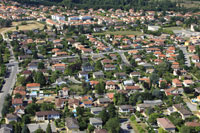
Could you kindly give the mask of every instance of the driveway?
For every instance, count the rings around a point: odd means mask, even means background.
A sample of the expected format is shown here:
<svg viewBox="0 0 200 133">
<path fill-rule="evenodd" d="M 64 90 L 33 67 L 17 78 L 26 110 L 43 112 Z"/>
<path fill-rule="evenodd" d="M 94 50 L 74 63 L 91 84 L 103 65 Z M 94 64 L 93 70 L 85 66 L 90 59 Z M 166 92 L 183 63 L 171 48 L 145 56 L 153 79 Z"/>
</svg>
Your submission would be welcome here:
<svg viewBox="0 0 200 133">
<path fill-rule="evenodd" d="M 132 129 L 128 129 L 127 127 L 127 123 L 128 123 L 130 122 L 126 119 L 121 120 L 123 119 L 120 120 L 121 125 L 121 129 L 120 133 L 134 133 L 134 130 Z"/>
</svg>

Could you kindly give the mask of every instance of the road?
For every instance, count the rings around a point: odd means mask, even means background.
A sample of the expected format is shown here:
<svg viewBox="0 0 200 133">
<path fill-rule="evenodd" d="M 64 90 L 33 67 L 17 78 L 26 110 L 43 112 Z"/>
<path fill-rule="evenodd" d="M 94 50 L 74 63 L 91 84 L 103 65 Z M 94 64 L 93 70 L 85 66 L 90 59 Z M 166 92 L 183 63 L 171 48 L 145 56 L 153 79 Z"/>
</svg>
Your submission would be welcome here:
<svg viewBox="0 0 200 133">
<path fill-rule="evenodd" d="M 127 127 L 127 123 L 129 123 L 129 122 L 126 118 L 126 120 L 121 121 L 121 129 L 120 133 L 134 133 L 134 130 L 132 129 L 128 129 Z"/>
<path fill-rule="evenodd" d="M 7 41 L 7 45 L 11 48 L 9 49 L 10 51 L 10 60 L 8 64 L 6 64 L 8 69 L 10 69 L 10 75 L 9 73 L 8 78 L 5 78 L 5 83 L 2 88 L 0 95 L 0 111 L 1 111 L 2 111 L 3 106 L 4 102 L 5 96 L 7 96 L 7 94 L 12 94 L 12 90 L 14 89 L 12 89 L 14 86 L 17 78 L 18 68 L 18 61 L 16 60 L 15 59 L 13 51 L 9 41 L 6 38 L 5 34 L 3 33 L 1 33 L 3 37 L 4 40 Z M 2 116 L 1 112 L 0 113 L 0 117 L 2 117 Z"/>
<path fill-rule="evenodd" d="M 183 52 L 184 56 L 185 54 L 185 59 L 186 59 L 185 63 L 189 68 L 191 65 L 189 55 L 189 54 L 186 49 L 186 47 L 182 46 L 180 46 L 180 48 Z"/>
<path fill-rule="evenodd" d="M 124 54 L 125 53 L 119 53 L 120 57 L 121 55 L 122 60 L 127 66 L 131 66 L 130 62 L 129 62 Z"/>
</svg>

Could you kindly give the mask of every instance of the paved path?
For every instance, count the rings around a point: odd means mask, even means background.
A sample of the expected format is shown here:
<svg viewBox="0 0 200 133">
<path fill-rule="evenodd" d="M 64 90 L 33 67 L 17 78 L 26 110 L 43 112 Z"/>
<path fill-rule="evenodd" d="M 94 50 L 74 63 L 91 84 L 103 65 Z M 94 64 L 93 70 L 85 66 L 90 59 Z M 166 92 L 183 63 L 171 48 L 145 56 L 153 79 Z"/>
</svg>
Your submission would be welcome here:
<svg viewBox="0 0 200 133">
<path fill-rule="evenodd" d="M 18 63 L 15 59 L 13 52 L 12 47 L 10 44 L 10 43 L 6 38 L 4 34 L 2 32 L 2 35 L 5 41 L 7 41 L 8 44 L 6 44 L 10 47 L 9 51 L 10 49 L 10 60 L 8 64 L 5 65 L 7 65 L 7 69 L 11 70 L 10 71 L 10 75 L 9 73 L 8 78 L 5 78 L 5 83 L 2 88 L 0 95 L 0 117 L 2 117 L 2 116 L 1 112 L 3 107 L 5 96 L 9 95 L 7 94 L 12 94 L 12 90 L 14 89 L 12 89 L 14 86 L 17 78 L 18 68 Z"/>
<path fill-rule="evenodd" d="M 131 66 L 130 62 L 129 62 L 124 54 L 125 53 L 119 53 L 120 57 L 121 55 L 122 60 L 127 66 Z"/>
<path fill-rule="evenodd" d="M 180 48 L 183 52 L 183 53 L 185 56 L 185 66 L 186 64 L 189 68 L 191 65 L 189 55 L 189 54 L 186 49 L 186 47 L 181 46 Z"/>
<path fill-rule="evenodd" d="M 76 84 L 81 84 L 82 82 L 77 80 L 73 77 L 71 77 L 67 76 L 66 78 L 72 82 Z"/>
</svg>

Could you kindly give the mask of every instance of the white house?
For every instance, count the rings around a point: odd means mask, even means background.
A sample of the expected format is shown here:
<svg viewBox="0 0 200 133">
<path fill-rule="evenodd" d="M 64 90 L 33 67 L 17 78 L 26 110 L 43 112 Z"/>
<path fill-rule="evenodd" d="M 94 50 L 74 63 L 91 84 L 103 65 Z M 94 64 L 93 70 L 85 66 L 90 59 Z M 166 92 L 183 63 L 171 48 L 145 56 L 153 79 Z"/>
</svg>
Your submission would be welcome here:
<svg viewBox="0 0 200 133">
<path fill-rule="evenodd" d="M 39 111 L 41 112 L 36 112 L 35 120 L 38 121 L 42 121 L 55 119 L 59 119 L 60 117 L 60 113 L 57 111 Z"/>
<path fill-rule="evenodd" d="M 61 20 L 65 21 L 65 16 L 64 16 L 57 14 L 55 15 L 51 15 L 52 20 L 60 21 Z"/>
</svg>

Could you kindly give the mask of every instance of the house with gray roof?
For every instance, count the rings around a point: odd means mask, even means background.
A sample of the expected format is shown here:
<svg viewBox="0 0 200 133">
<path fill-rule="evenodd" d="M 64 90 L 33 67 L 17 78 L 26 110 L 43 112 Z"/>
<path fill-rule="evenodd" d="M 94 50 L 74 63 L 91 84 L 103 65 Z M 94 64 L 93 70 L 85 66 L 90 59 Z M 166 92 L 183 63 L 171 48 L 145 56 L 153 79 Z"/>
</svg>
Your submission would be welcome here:
<svg viewBox="0 0 200 133">
<path fill-rule="evenodd" d="M 96 128 L 102 128 L 102 124 L 103 122 L 101 118 L 90 118 L 89 120 L 91 125 L 92 125 Z"/>
<path fill-rule="evenodd" d="M 47 121 L 46 123 L 35 123 L 27 124 L 28 130 L 29 128 L 30 133 L 34 133 L 36 130 L 40 128 L 41 129 L 44 131 L 46 131 L 48 125 Z M 51 128 L 53 133 L 54 133 L 58 132 L 56 131 L 56 127 L 53 121 L 52 123 L 50 123 Z"/>
<path fill-rule="evenodd" d="M 65 121 L 66 129 L 67 129 L 67 133 L 69 132 L 70 133 L 70 132 L 79 131 L 79 126 L 78 122 L 75 118 L 67 117 Z"/>
</svg>

